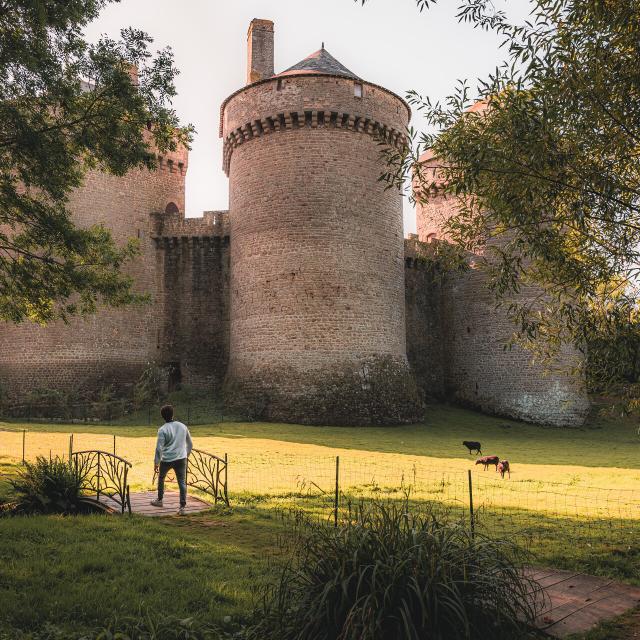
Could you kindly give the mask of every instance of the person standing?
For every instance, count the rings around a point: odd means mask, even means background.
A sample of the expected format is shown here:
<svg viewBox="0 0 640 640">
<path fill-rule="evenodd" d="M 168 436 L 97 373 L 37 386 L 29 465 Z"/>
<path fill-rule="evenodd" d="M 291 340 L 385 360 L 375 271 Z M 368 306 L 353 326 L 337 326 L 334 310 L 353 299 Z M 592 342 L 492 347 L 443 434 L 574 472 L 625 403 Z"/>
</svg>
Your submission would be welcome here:
<svg viewBox="0 0 640 640">
<path fill-rule="evenodd" d="M 173 469 L 179 486 L 180 496 L 180 504 L 179 515 L 185 515 L 187 492 L 186 476 L 187 472 L 187 461 L 193 447 L 191 437 L 187 426 L 180 422 L 173 420 L 174 410 L 171 405 L 164 405 L 160 411 L 165 423 L 159 428 L 154 459 L 154 472 L 158 474 L 158 496 L 156 500 L 151 501 L 151 505 L 158 507 L 163 507 L 164 485 L 165 478 L 169 470 Z"/>
</svg>

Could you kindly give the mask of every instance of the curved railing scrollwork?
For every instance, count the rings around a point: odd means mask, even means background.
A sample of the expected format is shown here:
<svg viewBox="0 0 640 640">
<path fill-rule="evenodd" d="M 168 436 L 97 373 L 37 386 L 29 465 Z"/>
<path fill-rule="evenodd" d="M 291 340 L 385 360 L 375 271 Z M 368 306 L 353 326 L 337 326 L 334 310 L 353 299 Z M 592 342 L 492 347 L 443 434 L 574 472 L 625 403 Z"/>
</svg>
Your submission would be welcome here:
<svg viewBox="0 0 640 640">
<path fill-rule="evenodd" d="M 132 465 L 126 460 L 112 453 L 98 450 L 72 452 L 73 467 L 80 482 L 81 490 L 90 494 L 95 494 L 98 501 L 103 497 L 109 498 L 117 504 L 123 513 L 127 510 L 131 514 L 131 505 L 128 481 L 128 473 Z"/>
<path fill-rule="evenodd" d="M 227 486 L 228 472 L 228 459 L 226 453 L 223 458 L 202 450 L 193 449 L 189 455 L 187 467 L 187 485 L 197 489 L 213 497 L 215 504 L 222 502 L 228 506 L 229 502 Z M 165 478 L 167 482 L 175 482 L 175 475 L 173 472 Z M 154 473 L 154 484 L 157 476 Z"/>
</svg>

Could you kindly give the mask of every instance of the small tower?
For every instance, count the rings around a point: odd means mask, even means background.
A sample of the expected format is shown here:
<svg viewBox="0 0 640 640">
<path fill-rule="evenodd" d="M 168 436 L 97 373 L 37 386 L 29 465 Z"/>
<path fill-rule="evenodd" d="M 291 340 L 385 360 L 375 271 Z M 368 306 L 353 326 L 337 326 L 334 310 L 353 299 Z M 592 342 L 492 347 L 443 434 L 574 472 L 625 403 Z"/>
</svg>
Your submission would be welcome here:
<svg viewBox="0 0 640 640">
<path fill-rule="evenodd" d="M 254 21 L 249 32 L 249 66 L 259 72 L 259 79 L 231 95 L 221 107 L 221 134 L 224 139 L 224 168 L 230 179 L 230 223 L 231 245 L 230 358 L 226 389 L 230 396 L 258 403 L 264 416 L 273 420 L 328 424 L 386 424 L 416 421 L 421 412 L 405 353 L 404 270 L 401 194 L 384 189 L 378 178 L 384 171 L 379 142 L 400 146 L 411 114 L 406 103 L 388 90 L 359 78 L 323 48 L 281 73 L 269 78 L 272 61 L 256 53 L 256 27 L 265 21 Z"/>
</svg>

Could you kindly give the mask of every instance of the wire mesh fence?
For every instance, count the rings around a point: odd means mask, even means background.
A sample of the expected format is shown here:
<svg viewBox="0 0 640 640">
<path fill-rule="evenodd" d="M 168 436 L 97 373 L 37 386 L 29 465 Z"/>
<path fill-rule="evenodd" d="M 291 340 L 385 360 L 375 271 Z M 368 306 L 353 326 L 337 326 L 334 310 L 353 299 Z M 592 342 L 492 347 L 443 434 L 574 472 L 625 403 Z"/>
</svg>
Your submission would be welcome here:
<svg viewBox="0 0 640 640">
<path fill-rule="evenodd" d="M 513 539 L 535 553 L 543 549 L 561 551 L 568 544 L 582 545 L 585 553 L 623 553 L 635 545 L 640 528 L 640 496 L 637 490 L 596 487 L 581 484 L 509 479 L 493 472 L 448 470 L 443 459 L 443 469 L 434 469 L 416 459 L 405 466 L 384 456 L 343 455 L 339 457 L 297 456 L 256 464 L 255 458 L 230 457 L 230 491 L 234 503 L 259 505 L 291 513 L 303 512 L 315 519 L 331 524 L 350 518 L 350 514 L 360 506 L 374 501 L 379 504 L 401 504 L 414 513 L 437 513 L 442 517 L 463 521 L 479 533 Z"/>
<path fill-rule="evenodd" d="M 640 528 L 640 496 L 638 490 L 608 486 L 589 486 L 586 481 L 561 483 L 515 476 L 502 478 L 494 470 L 452 469 L 451 460 L 442 459 L 436 468 L 433 459 L 360 451 L 342 451 L 339 457 L 332 455 L 305 454 L 284 445 L 242 447 L 242 441 L 211 437 L 198 442 L 197 446 L 217 455 L 229 454 L 228 478 L 229 496 L 232 504 L 274 511 L 284 516 L 303 513 L 308 517 L 331 525 L 346 520 L 357 506 L 373 502 L 402 504 L 414 512 L 430 513 L 437 509 L 440 515 L 465 522 L 477 532 L 512 538 L 536 553 L 542 549 L 560 555 L 567 544 L 581 546 L 586 554 L 623 554 L 635 547 Z M 43 456 L 68 456 L 69 452 L 94 449 L 115 453 L 133 463 L 130 478 L 132 490 L 148 490 L 153 483 L 152 461 L 155 439 L 151 437 L 129 437 L 95 433 L 55 433 L 6 428 L 0 431 L 0 460 L 11 460 L 17 464 Z"/>
</svg>

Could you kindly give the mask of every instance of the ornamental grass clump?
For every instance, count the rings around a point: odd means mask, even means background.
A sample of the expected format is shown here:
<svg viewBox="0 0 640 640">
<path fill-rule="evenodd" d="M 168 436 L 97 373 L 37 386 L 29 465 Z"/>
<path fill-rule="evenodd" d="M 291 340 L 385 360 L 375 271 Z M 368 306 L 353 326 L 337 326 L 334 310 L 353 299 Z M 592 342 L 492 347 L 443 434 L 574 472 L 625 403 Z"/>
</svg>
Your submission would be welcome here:
<svg viewBox="0 0 640 640">
<path fill-rule="evenodd" d="M 360 512 L 354 521 L 337 529 L 319 525 L 311 526 L 299 539 L 294 561 L 285 568 L 278 583 L 267 595 L 260 622 L 248 633 L 252 639 L 305 640 L 476 640 L 480 639 L 507 640 L 526 637 L 536 611 L 530 595 L 538 586 L 521 573 L 521 552 L 511 543 L 470 534 L 464 525 L 439 520 L 435 515 L 409 515 L 401 507 L 376 504 Z"/>
<path fill-rule="evenodd" d="M 61 458 L 47 458 L 39 456 L 34 463 L 25 463 L 25 469 L 20 471 L 17 478 L 11 481 L 16 497 L 13 509 L 13 513 L 34 514 L 65 514 L 76 513 L 83 509 L 81 499 L 81 481 L 70 464 Z"/>
</svg>

